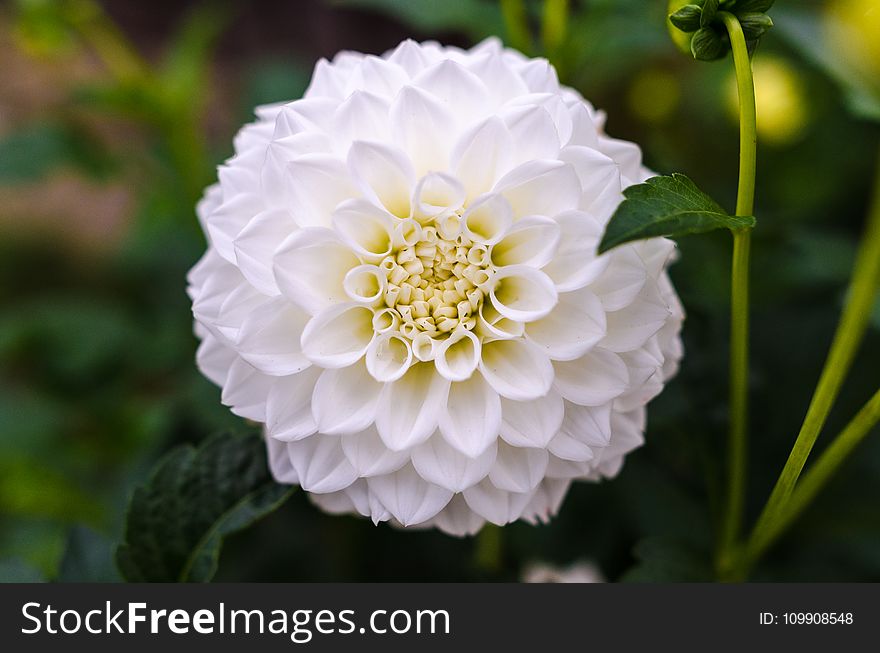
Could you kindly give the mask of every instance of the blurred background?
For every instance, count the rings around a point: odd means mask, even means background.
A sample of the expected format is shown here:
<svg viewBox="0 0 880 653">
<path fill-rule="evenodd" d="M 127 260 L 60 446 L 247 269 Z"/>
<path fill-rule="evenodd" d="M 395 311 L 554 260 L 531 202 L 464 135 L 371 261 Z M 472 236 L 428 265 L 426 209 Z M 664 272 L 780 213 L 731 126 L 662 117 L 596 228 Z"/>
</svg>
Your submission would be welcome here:
<svg viewBox="0 0 880 653">
<path fill-rule="evenodd" d="M 219 391 L 197 372 L 185 275 L 205 247 L 192 207 L 256 104 L 299 98 L 317 59 L 347 48 L 380 54 L 407 37 L 468 46 L 490 35 L 557 64 L 562 79 L 608 113 L 608 132 L 641 144 L 647 164 L 660 173 L 682 172 L 732 210 L 737 172 L 736 94 L 730 61 L 702 64 L 676 50 L 666 27 L 667 0 L 570 0 L 567 25 L 542 28 L 543 1 L 525 2 L 529 29 L 521 29 L 493 0 L 261 0 L 252 2 L 21 0 L 0 3 L 0 579 L 113 580 L 112 549 L 121 538 L 124 510 L 132 489 L 170 447 L 220 431 L 250 428 L 220 405 Z M 577 484 L 550 526 L 517 524 L 462 541 L 432 532 L 402 532 L 364 520 L 323 515 L 299 492 L 282 509 L 225 543 L 218 581 L 517 580 L 535 560 L 555 565 L 592 560 L 610 580 L 700 580 L 710 578 L 710 549 L 721 485 L 726 415 L 729 237 L 719 234 L 684 239 L 672 275 L 688 312 L 684 335 L 687 352 L 681 374 L 651 406 L 646 446 L 631 454 L 618 480 L 600 485 Z M 751 520 L 763 504 L 794 440 L 833 334 L 867 208 L 880 138 L 880 9 L 876 0 L 778 1 L 771 12 L 776 24 L 754 55 L 759 115 L 759 171 L 753 269 L 753 397 L 749 507 Z M 822 496 L 756 570 L 756 580 L 880 581 L 880 437 L 878 432 L 859 449 Z M 880 308 L 819 446 L 827 442 L 876 389 L 880 380 Z"/>
</svg>

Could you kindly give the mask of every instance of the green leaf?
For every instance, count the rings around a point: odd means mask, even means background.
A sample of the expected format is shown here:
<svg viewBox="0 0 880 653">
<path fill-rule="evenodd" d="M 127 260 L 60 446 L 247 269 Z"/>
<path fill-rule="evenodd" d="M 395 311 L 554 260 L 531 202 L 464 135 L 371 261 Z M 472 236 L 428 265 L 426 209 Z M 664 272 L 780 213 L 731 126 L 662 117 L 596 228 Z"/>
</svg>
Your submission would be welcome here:
<svg viewBox="0 0 880 653">
<path fill-rule="evenodd" d="M 727 45 L 724 39 L 711 27 L 703 27 L 694 33 L 691 43 L 691 51 L 695 59 L 703 61 L 710 61 L 718 59 L 724 56 L 727 51 Z"/>
<path fill-rule="evenodd" d="M 739 16 L 740 23 L 743 30 L 745 39 L 751 41 L 758 39 L 773 26 L 773 21 L 767 14 L 756 13 L 745 13 Z"/>
<path fill-rule="evenodd" d="M 688 4 L 678 10 L 669 16 L 669 20 L 676 27 L 686 33 L 693 32 L 699 29 L 701 25 L 700 21 L 702 10 L 698 5 Z"/>
<path fill-rule="evenodd" d="M 112 542 L 102 535 L 84 526 L 75 526 L 69 534 L 66 548 L 61 563 L 57 582 L 118 582 L 120 578 L 114 563 L 114 554 Z"/>
<path fill-rule="evenodd" d="M 700 19 L 700 26 L 705 27 L 709 26 L 715 18 L 720 4 L 719 0 L 705 0 L 703 4 Z"/>
<path fill-rule="evenodd" d="M 219 435 L 209 439 L 197 449 L 187 446 L 176 448 L 158 465 L 148 483 L 135 491 L 128 510 L 124 542 L 117 551 L 117 563 L 124 579 L 134 582 L 208 582 L 216 571 L 221 543 L 226 535 L 244 528 L 279 507 L 293 492 L 293 488 L 275 483 L 267 467 L 263 439 L 254 435 L 244 436 Z"/>
<path fill-rule="evenodd" d="M 768 11 L 774 4 L 775 0 L 738 0 L 735 5 L 734 8 L 735 13 L 739 16 L 744 13 L 758 12 L 762 13 Z"/>
<path fill-rule="evenodd" d="M 681 173 L 670 176 L 659 176 L 648 179 L 645 183 L 631 186 L 624 191 L 625 200 L 621 203 L 609 222 L 599 248 L 600 253 L 627 242 L 660 236 L 675 237 L 721 229 L 736 229 L 753 227 L 756 223 L 754 217 L 731 216 L 706 194 L 699 190 L 691 180 Z"/>
</svg>

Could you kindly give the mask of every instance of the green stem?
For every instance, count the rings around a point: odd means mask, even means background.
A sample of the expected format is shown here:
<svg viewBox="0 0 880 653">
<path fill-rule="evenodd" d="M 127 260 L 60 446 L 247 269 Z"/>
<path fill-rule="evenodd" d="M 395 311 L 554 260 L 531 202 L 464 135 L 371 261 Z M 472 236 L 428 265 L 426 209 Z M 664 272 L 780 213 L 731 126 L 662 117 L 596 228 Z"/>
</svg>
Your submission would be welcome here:
<svg viewBox="0 0 880 653">
<path fill-rule="evenodd" d="M 749 568 L 804 511 L 860 442 L 867 436 L 880 420 L 880 390 L 878 390 L 853 419 L 840 433 L 798 483 L 783 511 L 778 518 L 763 530 L 755 532 L 746 548 L 743 573 Z"/>
<path fill-rule="evenodd" d="M 749 280 L 750 229 L 742 229 L 733 232 L 733 255 L 731 275 L 730 424 L 728 443 L 727 503 L 721 533 L 718 564 L 720 572 L 731 566 L 743 516 L 747 459 L 748 387 Z M 730 37 L 736 74 L 740 112 L 740 156 L 736 214 L 740 216 L 753 216 L 756 170 L 756 105 L 751 63 L 742 28 L 737 18 L 728 12 L 719 12 Z"/>
<path fill-rule="evenodd" d="M 77 0 L 67 5 L 68 15 L 70 21 L 116 79 L 125 82 L 148 77 L 151 72 L 148 65 L 118 28 L 108 17 L 100 5 L 92 0 Z"/>
<path fill-rule="evenodd" d="M 501 528 L 492 524 L 485 524 L 476 537 L 475 544 L 474 561 L 478 569 L 488 572 L 494 573 L 499 571 L 502 566 L 502 535 Z"/>
<path fill-rule="evenodd" d="M 795 485 L 846 377 L 869 322 L 872 307 L 880 285 L 880 164 L 878 164 L 875 182 L 875 193 L 866 230 L 860 245 L 848 291 L 845 306 L 826 361 L 803 423 L 789 457 L 765 507 L 755 527 L 752 539 L 763 539 L 765 534 L 780 517 L 794 490 Z"/>
<path fill-rule="evenodd" d="M 524 0 L 501 0 L 501 9 L 506 31 L 510 46 L 527 54 L 531 53 L 532 47 L 532 38 L 528 24 L 528 16 L 526 6 Z"/>
<path fill-rule="evenodd" d="M 569 4 L 569 0 L 545 0 L 544 5 L 541 36 L 544 50 L 548 56 L 554 54 L 560 47 L 563 43 L 565 39 L 567 28 Z"/>
</svg>

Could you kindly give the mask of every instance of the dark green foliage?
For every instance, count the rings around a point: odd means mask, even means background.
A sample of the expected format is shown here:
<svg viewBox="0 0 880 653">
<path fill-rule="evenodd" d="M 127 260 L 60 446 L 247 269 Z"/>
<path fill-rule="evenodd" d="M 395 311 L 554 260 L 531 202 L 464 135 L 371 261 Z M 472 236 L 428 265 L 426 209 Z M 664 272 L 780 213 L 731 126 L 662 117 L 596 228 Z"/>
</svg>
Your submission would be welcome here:
<svg viewBox="0 0 880 653">
<path fill-rule="evenodd" d="M 197 449 L 188 446 L 175 449 L 160 464 L 146 485 L 136 489 L 128 510 L 124 542 L 117 551 L 117 562 L 124 579 L 134 582 L 205 582 L 211 580 L 216 570 L 223 537 L 247 526 L 278 507 L 292 492 L 291 488 L 275 484 L 267 468 L 263 441 L 257 436 L 218 435 L 208 440 Z"/>
<path fill-rule="evenodd" d="M 630 241 L 660 236 L 676 237 L 722 229 L 733 229 L 749 228 L 755 225 L 755 217 L 730 216 L 710 197 L 698 189 L 690 179 L 681 174 L 649 178 L 645 183 L 631 186 L 624 191 L 625 200 L 621 203 L 608 224 L 599 248 L 600 253 Z"/>
</svg>

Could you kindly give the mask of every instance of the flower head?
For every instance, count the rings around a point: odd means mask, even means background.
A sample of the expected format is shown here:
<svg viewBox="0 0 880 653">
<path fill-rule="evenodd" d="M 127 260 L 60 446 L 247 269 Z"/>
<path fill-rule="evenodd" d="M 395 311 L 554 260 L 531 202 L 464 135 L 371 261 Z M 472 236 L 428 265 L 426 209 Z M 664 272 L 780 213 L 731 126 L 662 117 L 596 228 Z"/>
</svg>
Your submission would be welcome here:
<svg viewBox="0 0 880 653">
<path fill-rule="evenodd" d="M 598 479 L 617 474 L 626 453 L 642 443 L 646 405 L 673 372 L 682 353 L 678 335 L 683 314 L 665 271 L 674 246 L 665 238 L 630 244 L 598 257 L 595 248 L 624 188 L 647 177 L 637 146 L 604 135 L 603 118 L 576 92 L 559 84 L 553 69 L 545 60 L 530 60 L 490 39 L 469 51 L 407 41 L 382 57 L 343 52 L 331 62 L 320 60 L 303 100 L 257 108 L 257 120 L 236 135 L 235 151 L 197 209 L 210 245 L 189 276 L 202 373 L 222 387 L 222 400 L 238 415 L 264 423 L 272 472 L 280 482 L 301 485 L 326 511 L 355 513 L 404 526 L 434 526 L 453 534 L 475 533 L 484 523 L 545 520 L 556 511 L 573 478 Z"/>
</svg>

